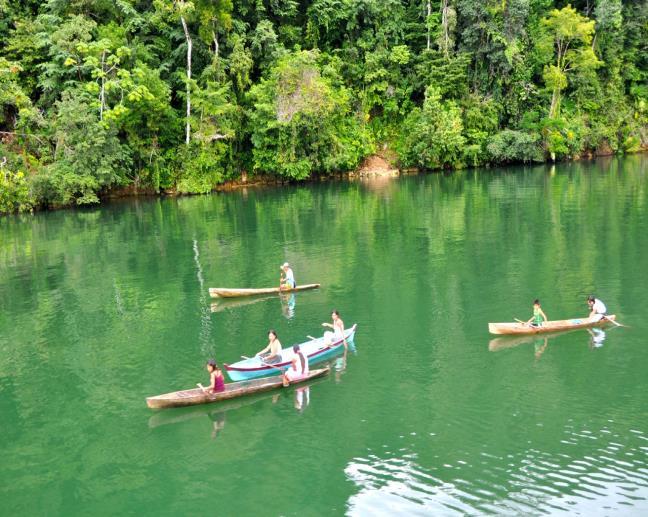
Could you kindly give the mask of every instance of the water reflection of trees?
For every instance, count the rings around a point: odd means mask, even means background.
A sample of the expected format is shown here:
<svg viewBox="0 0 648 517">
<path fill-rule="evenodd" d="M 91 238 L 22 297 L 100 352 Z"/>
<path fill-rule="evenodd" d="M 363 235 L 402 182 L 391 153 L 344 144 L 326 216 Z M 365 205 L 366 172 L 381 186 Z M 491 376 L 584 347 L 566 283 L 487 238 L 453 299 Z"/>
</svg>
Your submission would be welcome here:
<svg viewBox="0 0 648 517">
<path fill-rule="evenodd" d="M 358 183 L 330 183 L 177 199 L 135 200 L 89 209 L 0 218 L 0 345 L 6 357 L 0 364 L 4 387 L 3 414 L 23 424 L 20 435 L 6 445 L 7 464 L 20 464 L 26 452 L 35 463 L 45 457 L 60 459 L 78 454 L 72 445 L 53 446 L 41 436 L 65 436 L 66 443 L 88 446 L 87 456 L 100 466 L 107 449 L 121 450 L 123 439 L 114 423 L 119 422 L 145 448 L 155 446 L 140 433 L 134 408 L 143 407 L 143 394 L 168 391 L 174 383 L 193 378 L 209 353 L 227 361 L 262 346 L 266 328 L 281 319 L 277 305 L 261 303 L 230 310 L 225 319 L 212 314 L 211 341 L 198 348 L 204 305 L 200 298 L 193 241 L 197 242 L 205 285 L 266 285 L 269 279 L 278 280 L 278 267 L 285 259 L 298 265 L 298 281 L 326 283 L 321 292 L 309 293 L 309 303 L 299 305 L 297 330 L 285 326 L 288 342 L 305 332 L 307 318 L 316 323 L 332 303 L 363 317 L 372 334 L 371 348 L 381 351 L 380 368 L 368 359 L 352 376 L 357 386 L 371 386 L 381 374 L 390 384 L 390 394 L 421 427 L 431 418 L 420 411 L 420 396 L 437 402 L 452 398 L 452 407 L 433 407 L 441 420 L 452 421 L 460 407 L 499 393 L 494 386 L 465 383 L 448 365 L 450 352 L 436 345 L 442 339 L 469 346 L 486 333 L 485 323 L 527 308 L 537 292 L 550 313 L 571 314 L 584 304 L 584 294 L 606 288 L 614 295 L 604 299 L 612 311 L 623 305 L 618 292 L 642 300 L 642 284 L 621 271 L 634 271 L 645 259 L 646 188 L 647 159 L 639 156 L 595 162 L 557 165 L 554 176 L 547 167 L 480 170 L 400 178 L 384 196 Z M 475 426 L 487 421 L 493 440 L 510 432 L 505 426 L 516 400 L 507 406 L 487 408 L 487 414 L 453 427 L 457 435 L 443 444 L 444 451 L 488 433 Z M 571 375 L 573 365 L 554 363 L 547 370 L 535 404 L 567 399 L 578 379 Z M 347 424 L 346 437 L 371 440 L 371 430 L 360 421 Z M 405 355 L 410 371 L 424 364 L 425 375 L 402 376 L 399 361 Z M 624 377 L 629 393 L 643 382 L 637 370 Z M 557 422 L 570 417 L 559 403 L 547 412 Z M 404 326 L 416 327 L 419 339 L 401 339 Z M 632 411 L 621 405 L 611 417 L 622 422 Z M 368 397 L 356 397 L 354 410 L 361 414 Z M 46 390 L 34 370 L 36 366 L 47 371 Z M 402 425 L 400 412 L 398 417 L 380 416 L 390 425 Z M 521 411 L 534 407 L 533 395 L 527 393 Z M 543 429 L 531 437 L 538 443 L 553 430 Z M 90 437 L 106 434 L 106 426 L 116 433 L 93 443 Z M 56 419 L 39 411 L 43 407 L 56 408 Z M 417 392 L 416 403 L 407 409 L 408 394 Z M 493 370 L 503 378 L 511 373 L 504 366 Z"/>
</svg>

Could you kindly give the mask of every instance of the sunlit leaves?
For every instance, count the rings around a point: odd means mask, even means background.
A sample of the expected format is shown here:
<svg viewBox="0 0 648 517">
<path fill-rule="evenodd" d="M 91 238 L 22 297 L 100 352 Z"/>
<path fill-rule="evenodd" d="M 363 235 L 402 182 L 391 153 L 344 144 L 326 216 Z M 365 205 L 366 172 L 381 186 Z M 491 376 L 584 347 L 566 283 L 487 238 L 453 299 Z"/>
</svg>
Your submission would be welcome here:
<svg viewBox="0 0 648 517">
<path fill-rule="evenodd" d="M 448 166 L 461 166 L 461 162 L 465 140 L 462 134 L 463 128 L 460 109 L 453 101 L 442 101 L 440 93 L 438 89 L 431 87 L 426 90 L 426 96 L 422 108 L 414 108 L 405 121 L 398 146 L 401 162 L 407 167 L 413 166 L 427 169 L 442 168 Z"/>
</svg>

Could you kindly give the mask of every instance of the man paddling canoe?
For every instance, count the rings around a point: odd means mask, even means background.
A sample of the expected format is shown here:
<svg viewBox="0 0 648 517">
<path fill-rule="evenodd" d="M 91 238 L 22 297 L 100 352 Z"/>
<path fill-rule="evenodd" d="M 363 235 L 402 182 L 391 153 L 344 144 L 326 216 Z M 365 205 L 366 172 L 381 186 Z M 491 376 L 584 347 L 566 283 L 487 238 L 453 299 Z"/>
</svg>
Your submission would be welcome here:
<svg viewBox="0 0 648 517">
<path fill-rule="evenodd" d="M 256 354 L 256 357 L 259 357 L 263 362 L 270 363 L 280 362 L 281 358 L 282 346 L 274 330 L 270 330 L 268 333 L 269 342 L 267 346 Z"/>
<path fill-rule="evenodd" d="M 282 274 L 280 278 L 280 289 L 284 290 L 285 289 L 293 289 L 296 287 L 296 283 L 293 272 L 288 262 L 286 262 L 279 268 L 282 270 Z"/>
<path fill-rule="evenodd" d="M 607 310 L 605 304 L 600 300 L 596 298 L 592 295 L 587 298 L 587 302 L 590 309 L 590 313 L 588 317 L 591 321 L 600 321 L 607 317 Z"/>
</svg>

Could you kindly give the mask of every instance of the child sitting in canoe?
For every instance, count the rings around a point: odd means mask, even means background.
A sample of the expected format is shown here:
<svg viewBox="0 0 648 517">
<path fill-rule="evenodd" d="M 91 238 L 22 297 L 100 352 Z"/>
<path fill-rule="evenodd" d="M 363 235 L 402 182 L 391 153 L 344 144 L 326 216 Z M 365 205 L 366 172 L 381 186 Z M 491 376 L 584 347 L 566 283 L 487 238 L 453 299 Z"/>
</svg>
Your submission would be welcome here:
<svg viewBox="0 0 648 517">
<path fill-rule="evenodd" d="M 294 354 L 290 368 L 283 374 L 283 382 L 284 386 L 288 386 L 290 382 L 304 378 L 309 375 L 309 365 L 307 356 L 301 352 L 299 345 L 294 345 L 293 350 Z"/>
<path fill-rule="evenodd" d="M 533 303 L 533 315 L 526 323 L 527 327 L 529 325 L 536 327 L 541 327 L 544 318 L 545 323 L 548 319 L 542 309 L 540 303 L 540 302 L 537 298 Z"/>
<path fill-rule="evenodd" d="M 224 391 L 225 387 L 224 378 L 220 369 L 216 362 L 211 358 L 207 363 L 207 370 L 210 375 L 210 384 L 209 388 L 203 388 L 203 390 L 209 393 L 216 393 Z"/>
</svg>

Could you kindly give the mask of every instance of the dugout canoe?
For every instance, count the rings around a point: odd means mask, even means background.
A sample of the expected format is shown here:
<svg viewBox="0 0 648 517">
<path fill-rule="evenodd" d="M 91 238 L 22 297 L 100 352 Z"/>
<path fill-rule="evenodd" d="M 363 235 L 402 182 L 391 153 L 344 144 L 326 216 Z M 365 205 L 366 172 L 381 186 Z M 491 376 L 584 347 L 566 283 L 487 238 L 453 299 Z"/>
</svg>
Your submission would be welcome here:
<svg viewBox="0 0 648 517">
<path fill-rule="evenodd" d="M 240 289 L 234 288 L 209 288 L 209 293 L 212 298 L 229 298 L 249 296 L 254 296 L 264 294 L 268 294 L 287 293 L 319 288 L 321 284 L 304 284 L 291 289 L 286 289 L 277 287 L 269 288 L 257 288 L 259 289 L 245 288 Z"/>
<path fill-rule="evenodd" d="M 488 326 L 490 334 L 503 335 L 528 335 L 562 331 L 601 326 L 605 326 L 616 319 L 616 315 L 608 315 L 604 319 L 597 321 L 593 321 L 588 318 L 583 318 L 564 320 L 557 320 L 544 322 L 541 326 L 537 327 L 532 326 L 521 323 L 489 323 Z"/>
<path fill-rule="evenodd" d="M 149 419 L 148 424 L 149 428 L 155 428 L 170 424 L 177 424 L 194 419 L 207 416 L 212 418 L 218 415 L 224 415 L 230 412 L 265 401 L 269 401 L 278 398 L 282 395 L 290 397 L 295 391 L 286 393 L 286 391 L 275 390 L 252 394 L 248 396 L 225 400 L 213 405 L 205 404 L 179 408 L 175 411 L 155 411 Z M 317 385 L 326 381 L 325 375 L 318 378 L 302 382 L 294 390 L 303 390 Z"/>
<path fill-rule="evenodd" d="M 188 406 L 218 402 L 283 387 L 283 381 L 282 377 L 274 377 L 255 379 L 238 382 L 226 383 L 224 391 L 219 393 L 211 394 L 206 393 L 200 388 L 178 391 L 152 397 L 148 397 L 146 401 L 149 408 L 157 409 Z M 309 374 L 304 378 L 290 382 L 290 385 L 297 384 L 326 375 L 330 372 L 330 368 L 327 367 L 319 369 L 311 370 Z"/>
<path fill-rule="evenodd" d="M 225 370 L 231 380 L 236 381 L 261 377 L 276 375 L 290 367 L 294 354 L 291 346 L 282 349 L 281 360 L 271 365 L 266 364 L 259 357 L 253 357 L 231 364 L 224 363 Z M 350 328 L 346 329 L 344 333 L 344 338 L 337 338 L 331 342 L 328 338 L 323 337 L 299 344 L 301 350 L 308 358 L 309 362 L 309 366 L 322 361 L 344 351 L 344 340 L 351 343 L 354 339 L 357 323 Z"/>
</svg>

